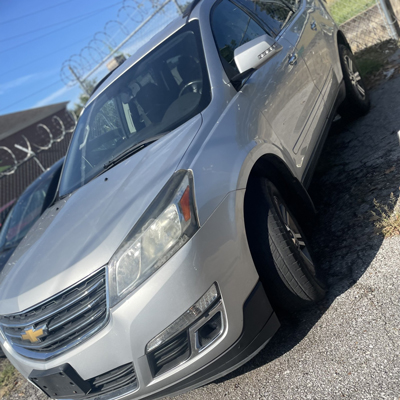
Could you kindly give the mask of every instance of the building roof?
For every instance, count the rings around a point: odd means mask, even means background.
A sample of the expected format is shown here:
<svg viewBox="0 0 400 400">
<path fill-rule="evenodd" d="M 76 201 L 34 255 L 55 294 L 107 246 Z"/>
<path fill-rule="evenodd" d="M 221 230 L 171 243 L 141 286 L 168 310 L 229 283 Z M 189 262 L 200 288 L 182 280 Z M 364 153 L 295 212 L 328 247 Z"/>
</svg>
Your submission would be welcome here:
<svg viewBox="0 0 400 400">
<path fill-rule="evenodd" d="M 62 102 L 42 107 L 30 109 L 14 113 L 2 115 L 0 117 L 0 140 L 1 140 L 19 131 L 48 117 L 65 108 L 68 102 Z"/>
</svg>

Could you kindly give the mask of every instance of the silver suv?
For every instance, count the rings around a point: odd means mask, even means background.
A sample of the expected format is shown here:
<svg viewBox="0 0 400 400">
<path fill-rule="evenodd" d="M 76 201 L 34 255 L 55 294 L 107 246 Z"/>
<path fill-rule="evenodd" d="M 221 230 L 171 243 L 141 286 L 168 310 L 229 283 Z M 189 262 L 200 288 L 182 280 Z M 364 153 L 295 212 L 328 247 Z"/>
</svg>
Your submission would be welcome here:
<svg viewBox="0 0 400 400">
<path fill-rule="evenodd" d="M 327 291 L 321 274 L 312 259 L 305 235 L 315 209 L 306 189 L 331 122 L 339 106 L 341 115 L 354 116 L 367 113 L 370 101 L 347 42 L 320 0 L 203 0 L 192 3 L 186 12 L 145 45 L 101 84 L 89 101 L 78 122 L 64 165 L 57 199 L 24 238 L 0 276 L 0 342 L 7 356 L 23 375 L 52 398 L 152 399 L 194 388 L 214 380 L 240 366 L 262 349 L 279 328 L 276 308 L 294 309 L 315 302 Z"/>
</svg>

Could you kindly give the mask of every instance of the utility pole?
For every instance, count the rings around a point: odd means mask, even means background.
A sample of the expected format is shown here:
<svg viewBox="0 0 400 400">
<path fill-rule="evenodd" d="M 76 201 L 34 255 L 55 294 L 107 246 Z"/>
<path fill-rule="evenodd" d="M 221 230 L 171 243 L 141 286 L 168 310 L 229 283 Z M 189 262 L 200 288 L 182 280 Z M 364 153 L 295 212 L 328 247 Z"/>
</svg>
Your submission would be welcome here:
<svg viewBox="0 0 400 400">
<path fill-rule="evenodd" d="M 183 12 L 180 5 L 177 0 L 173 0 L 173 1 L 175 4 L 177 8 L 179 14 L 183 14 Z"/>
<path fill-rule="evenodd" d="M 90 93 L 89 93 L 84 83 L 78 76 L 70 65 L 68 65 L 68 67 L 71 73 L 75 78 L 76 80 L 79 84 L 85 93 L 89 96 L 92 94 Z"/>
<path fill-rule="evenodd" d="M 400 27 L 397 18 L 390 0 L 380 0 L 380 3 L 387 22 L 393 39 L 399 40 L 400 38 Z"/>
</svg>

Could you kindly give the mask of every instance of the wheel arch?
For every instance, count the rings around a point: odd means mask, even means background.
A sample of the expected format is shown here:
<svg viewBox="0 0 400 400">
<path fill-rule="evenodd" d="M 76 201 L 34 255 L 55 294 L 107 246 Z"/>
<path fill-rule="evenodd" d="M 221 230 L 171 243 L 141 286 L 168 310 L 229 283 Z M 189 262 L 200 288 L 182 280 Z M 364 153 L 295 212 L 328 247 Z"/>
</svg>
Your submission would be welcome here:
<svg viewBox="0 0 400 400">
<path fill-rule="evenodd" d="M 313 202 L 306 189 L 298 179 L 293 174 L 284 161 L 275 154 L 266 154 L 259 157 L 252 167 L 248 177 L 247 186 L 252 183 L 253 178 L 259 177 L 263 177 L 269 180 L 275 185 L 282 195 L 287 203 L 292 206 L 296 217 L 305 229 L 311 226 L 312 222 L 315 218 L 316 214 L 316 210 Z M 246 219 L 246 213 L 251 212 L 251 210 L 246 209 L 246 197 L 245 195 L 244 212 L 244 216 Z"/>
<path fill-rule="evenodd" d="M 343 31 L 339 29 L 337 31 L 337 45 L 339 46 L 341 44 L 347 47 L 351 50 L 352 50 L 350 45 Z"/>
<path fill-rule="evenodd" d="M 280 255 L 277 260 L 273 254 L 277 254 L 276 242 L 271 242 L 271 235 L 277 233 L 276 229 L 270 226 L 270 214 L 268 210 L 267 219 L 265 211 L 271 206 L 267 202 L 265 184 L 260 177 L 268 179 L 278 191 L 305 234 L 310 233 L 316 212 L 312 201 L 307 191 L 298 179 L 294 176 L 285 162 L 275 155 L 267 154 L 258 159 L 251 170 L 249 177 L 244 200 L 244 218 L 247 241 L 255 268 L 265 289 L 268 298 L 274 309 L 294 309 L 294 307 L 306 305 L 302 300 L 299 304 L 295 299 L 304 288 L 300 282 L 306 282 L 298 277 L 292 281 L 283 268 L 276 265 L 278 259 L 283 260 L 281 251 L 278 251 Z M 277 238 L 283 238 L 283 232 L 279 231 Z M 288 248 L 286 244 L 281 250 Z M 321 295 L 317 294 L 315 299 Z M 287 294 L 282 295 L 283 291 Z"/>
</svg>

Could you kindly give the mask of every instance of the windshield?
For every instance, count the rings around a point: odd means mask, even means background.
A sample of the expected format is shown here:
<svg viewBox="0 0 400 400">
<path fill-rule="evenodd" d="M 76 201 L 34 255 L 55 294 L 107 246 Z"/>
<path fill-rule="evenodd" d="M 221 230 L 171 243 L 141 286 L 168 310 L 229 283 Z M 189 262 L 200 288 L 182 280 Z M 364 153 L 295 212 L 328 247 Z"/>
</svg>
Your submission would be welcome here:
<svg viewBox="0 0 400 400">
<path fill-rule="evenodd" d="M 142 141 L 165 134 L 179 126 L 200 112 L 209 104 L 211 93 L 197 20 L 185 26 L 157 47 L 118 78 L 93 101 L 85 110 L 78 122 L 66 160 L 60 185 L 59 196 L 64 196 L 79 188 L 98 175 L 119 155 Z"/>
<path fill-rule="evenodd" d="M 45 209 L 49 205 L 49 201 L 53 199 L 56 191 L 59 176 L 61 169 L 61 164 L 57 168 L 45 173 L 24 192 L 18 200 L 13 208 L 8 215 L 0 233 L 0 251 L 4 250 L 8 248 L 17 246 Z"/>
</svg>

